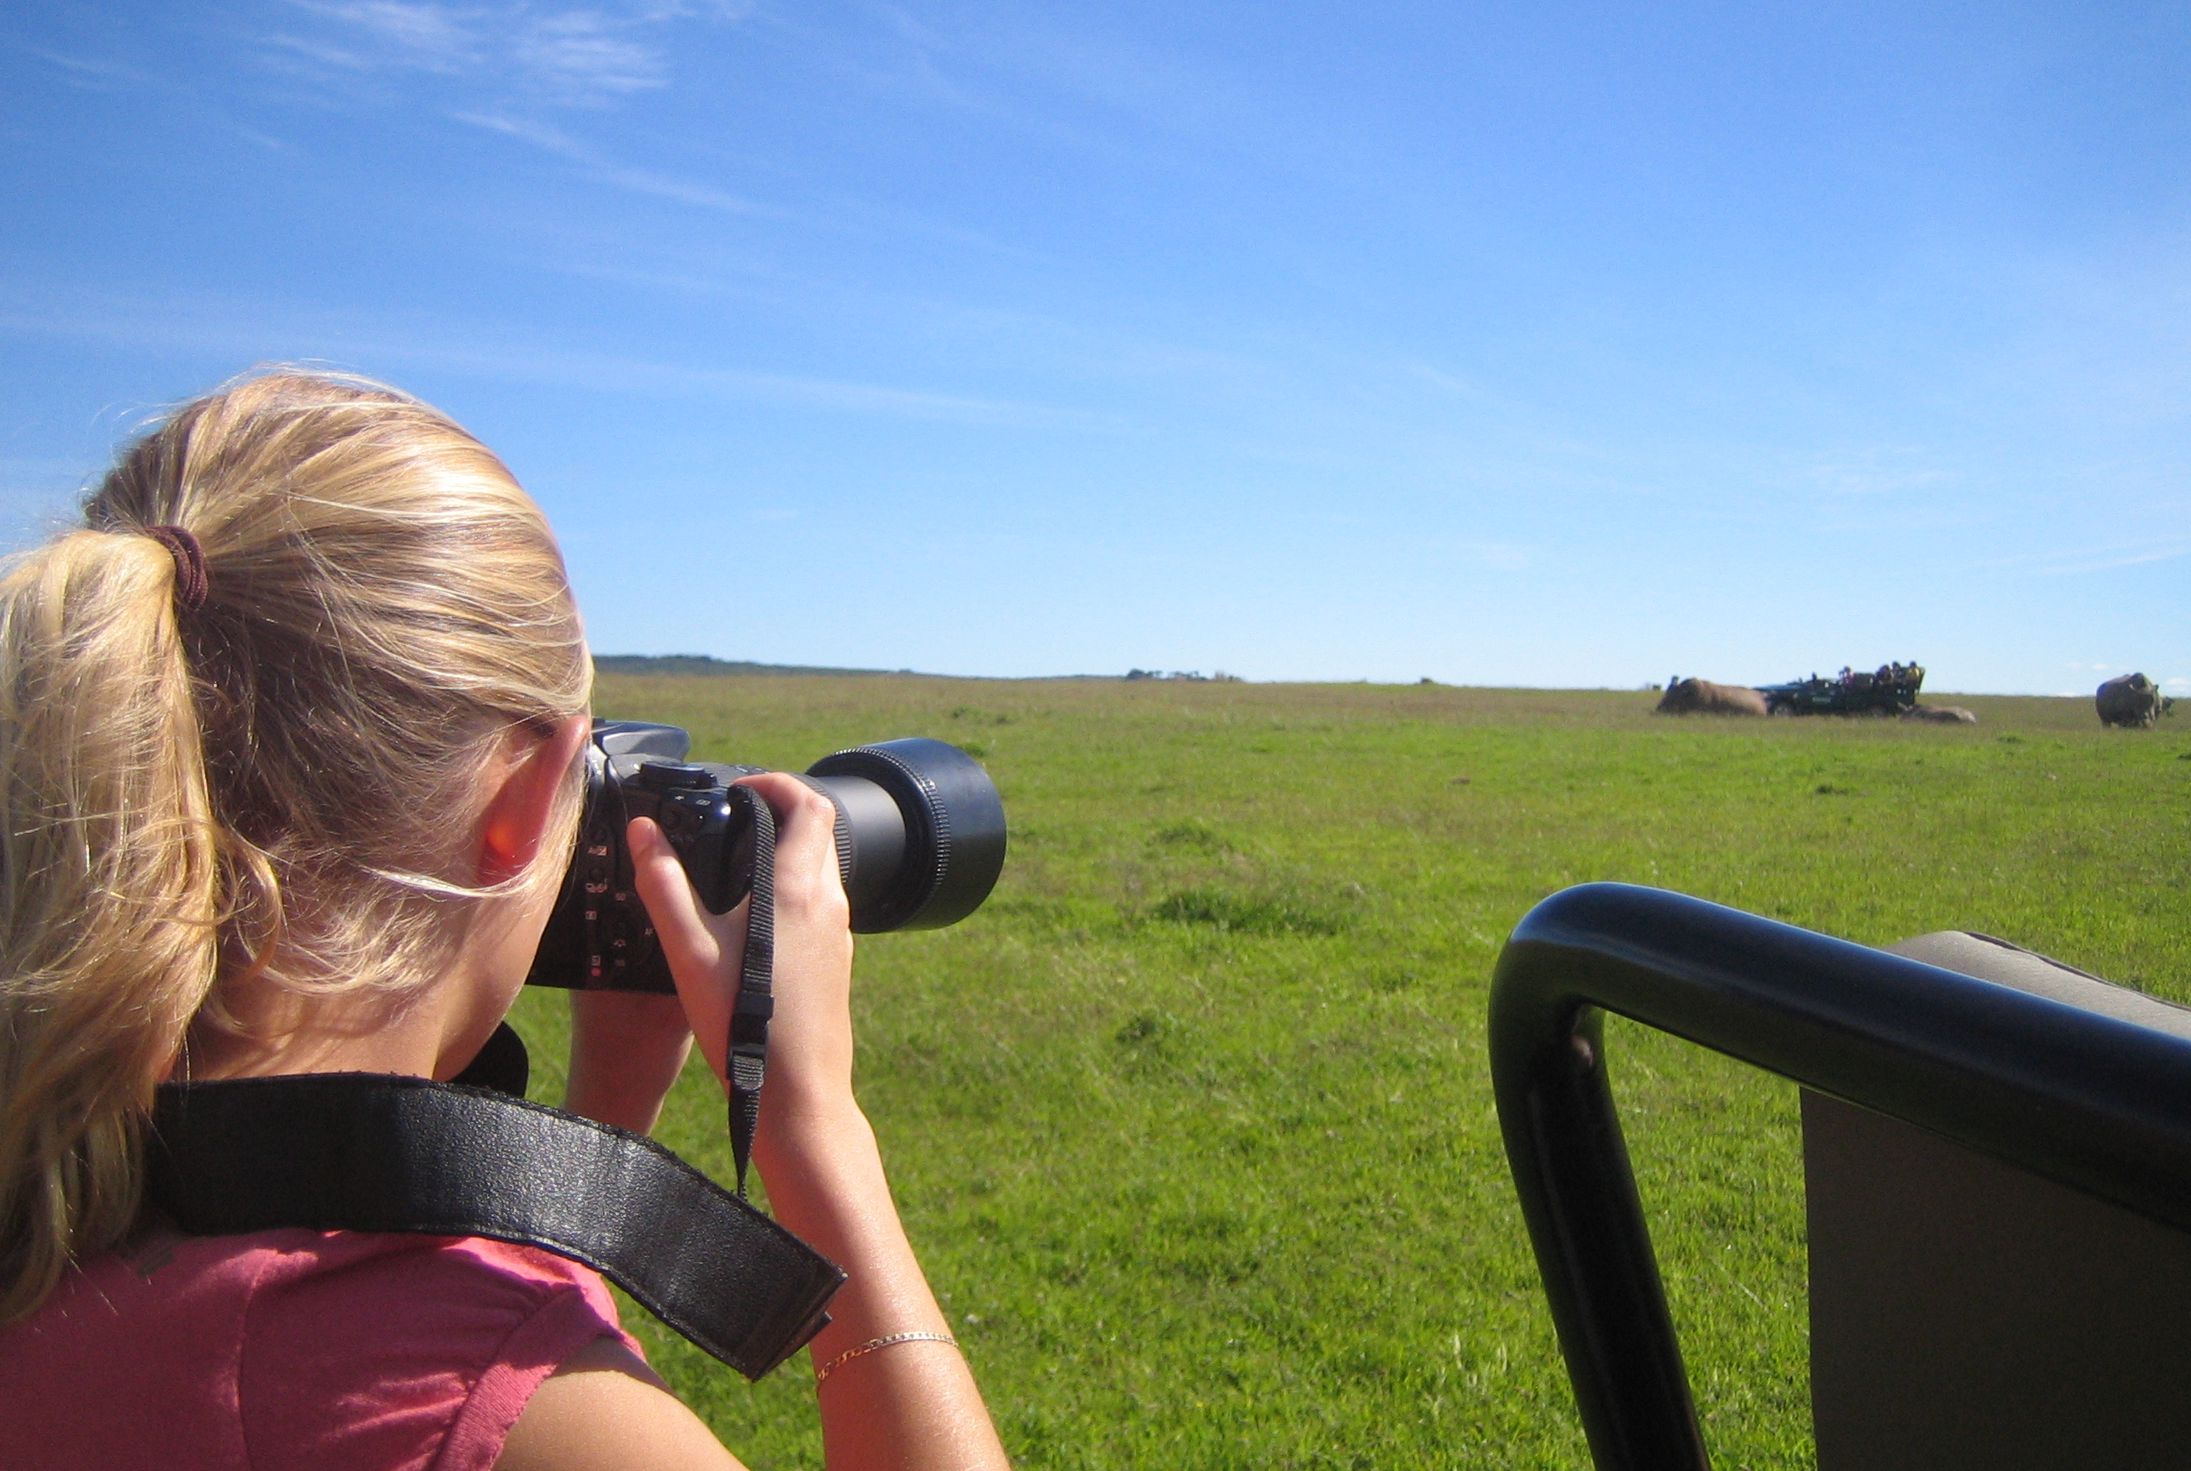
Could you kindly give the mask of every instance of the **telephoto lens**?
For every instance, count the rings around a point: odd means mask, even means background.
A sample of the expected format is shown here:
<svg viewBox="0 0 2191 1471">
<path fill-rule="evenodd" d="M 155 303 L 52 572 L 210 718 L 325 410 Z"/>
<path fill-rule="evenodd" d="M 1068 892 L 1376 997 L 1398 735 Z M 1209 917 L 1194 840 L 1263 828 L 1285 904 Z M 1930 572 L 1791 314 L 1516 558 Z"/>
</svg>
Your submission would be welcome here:
<svg viewBox="0 0 2191 1471">
<path fill-rule="evenodd" d="M 750 891 L 754 858 L 753 824 L 729 789 L 738 778 L 766 768 L 689 761 L 690 736 L 679 727 L 645 722 L 596 721 L 588 750 L 585 804 L 574 856 L 527 981 L 535 985 L 670 992 L 675 988 L 634 885 L 625 829 L 631 817 L 650 816 L 661 826 L 703 902 L 712 912 L 727 912 Z M 904 738 L 841 750 L 814 763 L 800 779 L 832 800 L 839 865 L 855 931 L 866 933 L 950 925 L 972 913 L 987 897 L 1002 869 L 1007 829 L 997 788 L 979 764 L 957 747 L 927 738 Z"/>
</svg>

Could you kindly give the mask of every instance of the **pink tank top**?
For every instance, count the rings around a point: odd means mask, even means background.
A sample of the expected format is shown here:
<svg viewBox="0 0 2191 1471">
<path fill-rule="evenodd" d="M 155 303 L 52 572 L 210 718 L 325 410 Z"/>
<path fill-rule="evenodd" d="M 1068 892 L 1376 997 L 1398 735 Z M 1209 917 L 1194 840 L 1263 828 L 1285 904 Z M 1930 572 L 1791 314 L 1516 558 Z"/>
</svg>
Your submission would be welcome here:
<svg viewBox="0 0 2191 1471">
<path fill-rule="evenodd" d="M 0 1329 L 0 1466 L 12 1471 L 100 1467 L 313 1468 L 317 1471 L 487 1471 L 498 1457 L 511 1426 L 540 1382 L 578 1349 L 604 1336 L 626 1343 L 611 1294 L 596 1272 L 543 1251 L 478 1239 L 296 1230 L 191 1238 L 157 1227 L 74 1273 L 34 1315 Z"/>
</svg>

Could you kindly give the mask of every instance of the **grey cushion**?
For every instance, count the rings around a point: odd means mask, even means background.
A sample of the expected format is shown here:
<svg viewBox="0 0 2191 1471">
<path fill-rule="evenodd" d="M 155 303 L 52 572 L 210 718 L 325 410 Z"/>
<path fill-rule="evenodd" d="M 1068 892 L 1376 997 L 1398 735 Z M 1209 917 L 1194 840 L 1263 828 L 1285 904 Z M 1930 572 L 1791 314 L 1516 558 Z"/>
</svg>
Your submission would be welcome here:
<svg viewBox="0 0 2191 1471">
<path fill-rule="evenodd" d="M 1812 1396 L 1819 1465 L 1827 1471 L 2159 1467 L 2191 1463 L 2191 1396 L 2183 1388 L 2191 1323 L 2191 1237 L 1880 1114 L 1807 1091 L 1802 1098 L 1811 1280 Z M 2191 1013 L 1989 936 L 1945 931 L 1889 947 L 1910 958 L 2177 1035 L 2191 1036 Z"/>
<path fill-rule="evenodd" d="M 2191 1011 L 2115 984 L 2064 963 L 1997 938 L 1972 932 L 1943 931 L 1927 934 L 1886 947 L 1889 951 L 1929 964 L 2179 1036 L 2191 1037 Z"/>
</svg>

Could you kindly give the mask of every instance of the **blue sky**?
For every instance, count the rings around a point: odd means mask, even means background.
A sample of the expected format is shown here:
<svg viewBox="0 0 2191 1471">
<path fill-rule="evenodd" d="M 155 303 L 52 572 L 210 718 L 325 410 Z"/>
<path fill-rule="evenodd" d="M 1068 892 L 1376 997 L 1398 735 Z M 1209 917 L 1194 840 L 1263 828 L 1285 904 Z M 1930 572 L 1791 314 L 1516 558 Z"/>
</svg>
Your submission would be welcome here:
<svg viewBox="0 0 2191 1471">
<path fill-rule="evenodd" d="M 2073 693 L 2133 667 L 2191 694 L 2191 10 L 2178 3 L 1802 4 L 860 4 L 287 0 L 192 4 L 12 0 L 0 32 L 0 532 L 17 545 L 54 520 L 143 415 L 262 361 L 316 361 L 389 379 L 447 408 L 503 453 L 560 528 L 596 648 L 991 676 L 1195 668 L 1254 677 L 1633 687 L 1683 672 L 1745 683 L 1917 658 L 1938 690 Z"/>
</svg>

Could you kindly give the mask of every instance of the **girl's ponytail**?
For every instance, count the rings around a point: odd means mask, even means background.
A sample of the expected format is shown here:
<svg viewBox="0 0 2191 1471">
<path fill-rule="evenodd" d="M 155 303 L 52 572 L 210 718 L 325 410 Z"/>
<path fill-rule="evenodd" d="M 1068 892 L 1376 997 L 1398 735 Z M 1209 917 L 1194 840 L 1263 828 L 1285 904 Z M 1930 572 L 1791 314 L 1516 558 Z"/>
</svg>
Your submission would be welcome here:
<svg viewBox="0 0 2191 1471">
<path fill-rule="evenodd" d="M 0 1321 L 33 1304 L 54 1287 L 74 1251 L 113 1243 L 138 1211 L 138 1123 L 182 1046 L 187 1028 L 214 984 L 224 885 L 175 593 L 183 563 L 151 535 L 79 531 L 19 560 L 0 584 L 0 970 Z"/>
</svg>

